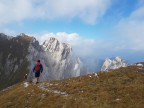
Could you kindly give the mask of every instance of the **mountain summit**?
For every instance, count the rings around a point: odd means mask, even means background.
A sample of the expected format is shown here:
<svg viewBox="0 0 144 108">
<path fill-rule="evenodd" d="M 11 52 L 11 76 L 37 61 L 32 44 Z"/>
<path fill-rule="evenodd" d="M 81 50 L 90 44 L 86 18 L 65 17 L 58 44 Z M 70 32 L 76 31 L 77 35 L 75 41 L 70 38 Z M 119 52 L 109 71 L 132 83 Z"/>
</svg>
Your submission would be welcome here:
<svg viewBox="0 0 144 108">
<path fill-rule="evenodd" d="M 108 58 L 106 59 L 101 69 L 101 71 L 106 71 L 114 69 L 117 69 L 121 67 L 126 67 L 127 65 L 127 63 L 119 57 L 118 56 L 113 60 L 112 60 Z"/>
<path fill-rule="evenodd" d="M 32 71 L 32 69 L 37 60 L 40 59 L 42 64 L 43 64 L 44 70 L 43 74 L 40 78 L 40 82 L 49 79 L 63 79 L 67 78 L 80 76 L 84 72 L 83 65 L 81 61 L 77 56 L 73 54 L 71 46 L 65 43 L 62 43 L 55 38 L 52 37 L 48 38 L 41 46 L 39 43 L 34 37 L 31 37 L 23 33 L 15 37 L 10 37 L 2 33 L 0 35 L 0 46 L 2 46 L 0 49 L 0 81 L 2 84 L 0 85 L 0 89 L 2 89 L 6 87 L 14 84 L 22 80 L 24 75 L 28 73 L 28 80 L 32 80 L 34 78 L 34 74 Z"/>
<path fill-rule="evenodd" d="M 58 61 L 65 59 L 67 59 L 71 54 L 72 50 L 71 46 L 65 43 L 63 43 L 59 42 L 56 38 L 50 37 L 49 39 L 44 42 L 42 46 L 43 46 L 44 50 L 50 52 L 53 57 Z"/>
<path fill-rule="evenodd" d="M 80 59 L 73 54 L 71 46 L 65 43 L 62 43 L 55 38 L 51 37 L 45 41 L 44 42 L 42 45 L 42 49 L 44 50 L 44 55 L 43 53 L 44 57 L 49 61 L 47 61 L 49 65 L 50 66 L 45 66 L 48 67 L 49 76 L 53 79 L 62 79 L 72 77 L 80 76 L 82 68 L 82 63 Z M 45 62 L 44 64 L 46 64 Z"/>
<path fill-rule="evenodd" d="M 82 64 L 79 58 L 75 56 L 72 52 L 72 48 L 67 44 L 66 43 L 62 43 L 55 38 L 51 37 L 44 41 L 45 42 L 41 45 L 39 45 L 37 41 L 33 41 L 29 48 L 29 52 L 30 54 L 28 56 L 28 61 L 30 62 L 30 66 L 29 69 L 31 69 L 32 68 L 34 63 L 35 63 L 36 59 L 40 59 L 42 64 L 43 64 L 44 68 L 44 73 L 43 77 L 40 77 L 40 80 L 55 79 L 61 79 L 73 77 L 80 76 L 82 68 Z M 32 73 L 32 71 L 29 75 L 29 79 L 31 79 Z"/>
</svg>

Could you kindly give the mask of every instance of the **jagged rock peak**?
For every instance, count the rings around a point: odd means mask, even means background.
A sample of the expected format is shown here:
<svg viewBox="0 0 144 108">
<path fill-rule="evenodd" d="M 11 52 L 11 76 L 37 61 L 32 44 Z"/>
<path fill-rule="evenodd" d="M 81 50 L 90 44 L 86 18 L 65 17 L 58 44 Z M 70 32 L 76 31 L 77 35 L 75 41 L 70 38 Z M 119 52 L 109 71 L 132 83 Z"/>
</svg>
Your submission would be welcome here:
<svg viewBox="0 0 144 108">
<path fill-rule="evenodd" d="M 118 55 L 115 59 L 115 61 L 120 62 L 122 62 L 122 60 Z"/>
<path fill-rule="evenodd" d="M 72 50 L 71 46 L 65 43 L 62 43 L 55 38 L 54 37 L 50 37 L 48 40 L 44 41 L 43 45 L 42 45 L 45 51 L 49 51 L 54 57 L 59 57 L 57 58 L 61 59 L 64 58 L 62 59 L 68 58 L 66 57 L 70 55 L 68 54 L 70 54 Z"/>
<path fill-rule="evenodd" d="M 28 36 L 24 33 L 20 33 L 19 36 Z"/>
<path fill-rule="evenodd" d="M 105 61 L 101 69 L 101 71 L 106 71 L 114 69 L 117 69 L 121 67 L 126 67 L 127 65 L 127 63 L 119 57 L 117 56 L 118 57 L 114 57 L 116 58 L 112 60 L 108 58 L 106 59 L 105 60 Z"/>
<path fill-rule="evenodd" d="M 6 35 L 2 33 L 0 33 L 0 38 L 7 38 L 7 35 Z"/>
<path fill-rule="evenodd" d="M 0 33 L 0 36 L 7 36 L 3 33 Z"/>
<path fill-rule="evenodd" d="M 24 33 L 19 33 L 21 34 L 17 35 L 20 39 L 23 39 L 27 41 L 31 41 L 35 40 L 35 38 Z"/>
<path fill-rule="evenodd" d="M 52 37 L 48 38 L 48 39 L 44 41 L 43 46 L 46 47 L 47 47 L 47 45 L 51 44 L 55 46 L 55 47 L 59 45 L 63 45 L 61 46 L 66 47 L 72 50 L 71 46 L 65 43 L 62 43 L 57 39 L 53 37 Z"/>
</svg>

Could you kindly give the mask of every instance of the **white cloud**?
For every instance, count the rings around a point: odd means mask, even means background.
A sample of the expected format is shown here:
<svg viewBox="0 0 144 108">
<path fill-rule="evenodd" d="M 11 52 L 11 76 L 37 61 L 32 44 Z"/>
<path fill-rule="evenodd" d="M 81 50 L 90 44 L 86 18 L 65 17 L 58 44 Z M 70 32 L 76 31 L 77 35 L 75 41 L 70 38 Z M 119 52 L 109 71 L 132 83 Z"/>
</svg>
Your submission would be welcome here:
<svg viewBox="0 0 144 108">
<path fill-rule="evenodd" d="M 61 42 L 63 42 L 71 45 L 73 49 L 76 54 L 77 55 L 83 57 L 88 57 L 86 56 L 91 57 L 89 56 L 93 57 L 96 57 L 106 52 L 109 53 L 108 51 L 110 51 L 111 52 L 113 45 L 111 42 L 108 42 L 97 40 L 87 38 L 83 38 L 83 37 L 76 33 L 72 33 L 70 34 L 63 32 L 59 32 L 57 33 L 46 33 L 40 36 L 36 36 L 36 37 L 40 42 L 41 44 L 50 37 L 54 37 L 58 39 Z"/>
<path fill-rule="evenodd" d="M 12 30 L 5 28 L 0 28 L 0 33 L 3 33 L 7 35 L 8 34 L 10 36 L 16 36 L 16 32 L 13 30 Z"/>
<path fill-rule="evenodd" d="M 0 3 L 0 15 L 1 15 L 0 19 L 0 23 L 7 23 L 15 21 L 20 21 L 26 19 L 24 18 L 29 18 L 31 14 L 32 10 L 31 12 L 32 8 L 31 3 L 30 4 L 29 0 L 15 0 L 11 1 L 7 0 L 1 0 Z"/>
<path fill-rule="evenodd" d="M 0 12 L 1 16 L 0 19 L 0 23 L 7 23 L 15 21 L 23 21 L 24 19 L 37 18 L 52 19 L 52 20 L 56 19 L 61 18 L 69 19 L 78 18 L 89 24 L 94 24 L 97 20 L 100 17 L 105 14 L 106 10 L 110 7 L 111 3 L 112 0 L 11 0 L 13 1 L 7 0 L 1 0 L 0 3 Z"/>
<path fill-rule="evenodd" d="M 116 26 L 113 30 L 113 31 L 117 37 L 118 36 L 119 36 L 121 40 L 118 41 L 124 40 L 123 44 L 125 44 L 125 47 L 122 48 L 134 50 L 144 50 L 144 46 L 143 42 L 144 38 L 144 3 L 143 5 L 141 4 L 138 8 L 131 13 L 129 17 L 122 19 Z"/>
</svg>

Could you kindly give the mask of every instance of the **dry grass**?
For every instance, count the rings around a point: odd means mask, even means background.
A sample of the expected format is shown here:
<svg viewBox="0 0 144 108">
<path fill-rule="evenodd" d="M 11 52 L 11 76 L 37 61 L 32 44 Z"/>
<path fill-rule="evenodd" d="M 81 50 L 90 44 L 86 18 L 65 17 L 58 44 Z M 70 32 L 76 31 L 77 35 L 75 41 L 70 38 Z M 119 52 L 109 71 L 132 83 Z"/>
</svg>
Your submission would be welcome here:
<svg viewBox="0 0 144 108">
<path fill-rule="evenodd" d="M 11 107 L 18 108 L 25 108 L 23 107 L 32 108 L 36 108 L 40 107 L 45 108 L 144 108 L 144 69 L 139 67 L 133 66 L 129 66 L 131 67 L 124 68 L 120 68 L 120 69 L 109 72 L 99 72 L 97 77 L 93 75 L 88 75 L 64 80 L 56 81 L 49 81 L 36 85 L 30 84 L 30 86 L 26 88 L 24 88 L 22 84 L 19 84 L 12 88 L 6 91 L 0 93 L 0 106 L 3 108 Z M 42 90 L 37 86 L 43 86 L 47 87 L 47 89 L 51 90 L 55 90 L 63 92 L 67 92 L 68 96 L 60 95 L 62 94 L 57 94 Z"/>
</svg>

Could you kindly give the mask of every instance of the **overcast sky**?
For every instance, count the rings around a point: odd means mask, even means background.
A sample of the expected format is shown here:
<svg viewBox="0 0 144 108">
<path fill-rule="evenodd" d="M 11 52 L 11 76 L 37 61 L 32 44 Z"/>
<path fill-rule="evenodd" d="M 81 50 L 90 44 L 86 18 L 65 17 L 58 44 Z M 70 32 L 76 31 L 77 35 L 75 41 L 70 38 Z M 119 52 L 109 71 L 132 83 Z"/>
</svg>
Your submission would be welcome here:
<svg viewBox="0 0 144 108">
<path fill-rule="evenodd" d="M 0 32 L 4 33 L 8 35 L 17 35 L 23 33 L 31 35 L 36 37 L 41 43 L 49 37 L 57 37 L 60 41 L 65 42 L 70 44 L 78 55 L 83 56 L 93 56 L 102 58 L 120 56 L 127 60 L 132 61 L 144 61 L 144 46 L 143 42 L 144 38 L 144 0 L 0 0 Z"/>
</svg>

